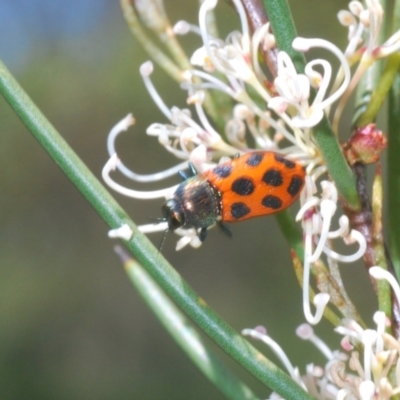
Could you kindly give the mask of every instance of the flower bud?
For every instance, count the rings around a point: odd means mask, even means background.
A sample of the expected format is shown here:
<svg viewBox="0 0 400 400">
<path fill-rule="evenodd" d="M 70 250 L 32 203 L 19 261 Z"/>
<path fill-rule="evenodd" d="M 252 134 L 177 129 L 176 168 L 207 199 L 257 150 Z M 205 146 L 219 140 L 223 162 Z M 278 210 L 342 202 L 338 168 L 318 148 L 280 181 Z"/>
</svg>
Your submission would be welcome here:
<svg viewBox="0 0 400 400">
<path fill-rule="evenodd" d="M 356 128 L 354 133 L 348 141 L 343 145 L 343 149 L 348 162 L 352 165 L 358 162 L 365 164 L 370 164 L 378 161 L 381 154 L 387 145 L 387 138 L 382 131 L 376 129 L 376 125 L 372 123 L 360 128 Z"/>
</svg>

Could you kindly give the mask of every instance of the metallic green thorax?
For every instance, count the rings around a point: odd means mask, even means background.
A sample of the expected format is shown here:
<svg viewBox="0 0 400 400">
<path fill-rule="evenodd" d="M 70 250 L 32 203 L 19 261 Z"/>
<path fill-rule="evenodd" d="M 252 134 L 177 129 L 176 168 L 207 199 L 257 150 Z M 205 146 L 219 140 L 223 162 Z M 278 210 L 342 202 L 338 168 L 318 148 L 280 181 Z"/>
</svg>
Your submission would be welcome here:
<svg viewBox="0 0 400 400">
<path fill-rule="evenodd" d="M 221 213 L 220 195 L 216 189 L 206 180 L 202 179 L 198 176 L 194 176 L 181 183 L 178 187 L 172 198 L 166 201 L 162 208 L 164 216 L 169 224 L 169 228 L 173 230 L 179 227 L 183 227 L 206 228 L 211 225 L 215 224 L 218 220 Z"/>
</svg>

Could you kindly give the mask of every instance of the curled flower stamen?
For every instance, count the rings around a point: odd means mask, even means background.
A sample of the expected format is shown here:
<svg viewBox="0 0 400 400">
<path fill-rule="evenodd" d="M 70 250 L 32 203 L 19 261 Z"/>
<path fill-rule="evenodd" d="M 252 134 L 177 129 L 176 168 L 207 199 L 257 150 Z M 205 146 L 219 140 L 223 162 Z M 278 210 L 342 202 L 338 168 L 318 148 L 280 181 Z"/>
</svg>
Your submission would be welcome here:
<svg viewBox="0 0 400 400">
<path fill-rule="evenodd" d="M 365 375 L 364 370 L 360 362 L 359 357 L 359 353 L 355 351 L 353 351 L 349 360 L 349 368 L 352 370 L 357 372 L 360 378 L 364 380 L 365 379 Z"/>
<path fill-rule="evenodd" d="M 383 340 L 382 336 L 385 331 L 387 318 L 386 317 L 385 313 L 381 311 L 377 311 L 374 315 L 373 320 L 374 318 L 374 321 L 377 325 L 377 330 L 376 349 L 375 351 L 377 354 L 382 352 L 383 350 Z"/>
<path fill-rule="evenodd" d="M 347 216 L 343 215 L 338 220 L 339 227 L 336 231 L 332 231 L 328 233 L 328 239 L 332 239 L 340 237 L 344 237 L 348 235 L 349 233 L 349 220 Z"/>
<path fill-rule="evenodd" d="M 116 169 L 119 162 L 119 159 L 115 153 L 108 161 L 103 168 L 102 173 L 102 177 L 106 184 L 116 191 L 128 197 L 131 197 L 139 199 L 146 199 L 165 198 L 170 196 L 176 189 L 177 185 L 166 189 L 151 191 L 139 191 L 131 189 L 126 188 L 112 180 L 110 176 L 110 172 Z"/>
<path fill-rule="evenodd" d="M 212 126 L 209 121 L 204 111 L 202 104 L 204 97 L 204 91 L 200 91 L 196 93 L 197 101 L 194 102 L 195 108 L 200 121 L 208 135 L 208 140 L 212 146 L 223 146 L 229 148 L 229 146 L 224 143 L 221 137 L 218 133 Z M 232 150 L 236 152 L 236 149 Z"/>
<path fill-rule="evenodd" d="M 364 330 L 357 322 L 352 319 L 348 318 L 344 318 L 342 321 L 342 324 L 334 329 L 335 331 L 336 332 L 344 336 L 349 336 L 357 340 L 357 341 L 361 341 L 361 336 Z"/>
<path fill-rule="evenodd" d="M 209 40 L 209 35 L 207 31 L 207 24 L 206 19 L 207 13 L 215 8 L 217 1 L 213 0 L 205 0 L 200 8 L 199 15 L 199 24 L 203 42 L 207 53 L 211 61 L 218 70 L 228 75 L 232 74 L 236 76 L 235 69 L 241 65 L 247 72 L 251 72 L 244 61 L 241 55 L 234 47 L 222 49 L 215 45 L 216 43 Z M 240 18 L 242 27 L 242 31 L 240 43 L 242 53 L 249 56 L 250 52 L 250 38 L 247 18 L 242 4 L 238 0 L 234 0 L 235 6 Z M 222 61 L 226 56 L 230 62 L 228 63 Z M 235 68 L 235 62 L 239 63 Z M 237 57 L 233 56 L 234 53 Z"/>
<path fill-rule="evenodd" d="M 180 159 L 187 159 L 190 153 L 187 150 L 186 146 L 179 148 L 176 143 L 181 143 L 182 135 L 188 128 L 180 127 L 175 128 L 168 125 L 153 123 L 147 128 L 146 133 L 150 136 L 156 136 L 159 142 L 165 149 L 176 157 Z M 190 127 L 195 133 L 191 138 L 191 144 L 197 144 L 197 131 Z M 173 112 L 177 113 L 177 111 L 173 108 Z"/>
<path fill-rule="evenodd" d="M 357 18 L 359 19 L 360 15 L 364 9 L 363 5 L 357 1 L 351 1 L 349 4 L 349 11 L 345 10 L 341 10 L 338 15 L 339 22 L 343 25 L 348 27 L 348 38 L 349 42 L 346 49 L 344 53 L 347 58 L 354 54 L 355 51 L 362 41 L 362 35 L 364 31 L 365 27 L 361 21 L 357 22 Z"/>
<path fill-rule="evenodd" d="M 267 335 L 265 329 L 263 333 L 260 329 L 256 328 L 257 329 L 245 329 L 241 331 L 244 336 L 249 336 L 255 339 L 257 339 L 265 343 L 275 354 L 280 360 L 287 370 L 292 378 L 294 380 L 300 384 L 303 388 L 303 389 L 307 391 L 306 387 L 299 377 L 297 373 L 295 368 L 294 368 L 286 354 L 278 343 L 272 339 L 269 335 Z"/>
<path fill-rule="evenodd" d="M 243 50 L 245 54 L 249 54 L 250 52 L 250 34 L 249 30 L 248 19 L 242 3 L 240 0 L 233 0 L 233 2 L 240 18 L 241 24 L 241 29 L 243 38 L 242 41 Z"/>
<path fill-rule="evenodd" d="M 208 56 L 214 65 L 217 66 L 218 62 L 214 56 L 209 39 L 209 36 L 207 30 L 207 13 L 215 8 L 217 4 L 217 0 L 205 0 L 202 4 L 199 11 L 199 25 L 202 38 L 204 46 L 208 55 Z"/>
<path fill-rule="evenodd" d="M 201 36 L 201 33 L 199 27 L 184 20 L 180 20 L 173 26 L 173 30 L 176 35 L 185 35 L 191 32 Z"/>
<path fill-rule="evenodd" d="M 312 234 L 306 234 L 305 239 L 305 257 L 303 273 L 303 311 L 306 319 L 310 324 L 315 325 L 321 320 L 324 310 L 326 306 L 329 301 L 330 297 L 327 293 L 320 293 L 314 296 L 313 302 L 316 308 L 316 313 L 312 316 L 309 299 L 310 296 L 309 291 L 310 269 L 310 261 L 312 249 Z M 312 226 L 308 223 L 306 223 L 306 233 Z"/>
<path fill-rule="evenodd" d="M 341 95 L 343 91 L 348 85 L 349 79 L 345 79 L 341 87 L 325 100 L 323 100 L 327 91 L 331 79 L 332 69 L 330 65 L 327 61 L 319 59 L 308 63 L 305 70 L 305 74 L 298 74 L 288 54 L 282 51 L 278 53 L 277 63 L 278 65 L 278 76 L 274 79 L 275 88 L 280 95 L 268 100 L 268 107 L 274 109 L 290 127 L 306 129 L 314 126 L 322 119 L 324 111 Z M 318 46 L 328 48 L 341 58 L 346 63 L 345 59 L 338 49 L 328 42 L 317 39 L 310 39 L 296 38 L 292 45 L 303 51 L 307 50 L 311 47 Z M 314 99 L 312 105 L 309 105 L 310 87 L 311 85 L 318 88 L 317 95 Z M 286 109 L 289 105 L 296 109 L 297 115 L 291 118 L 286 112 Z M 314 69 L 315 66 L 321 66 L 324 71 L 323 75 Z M 350 72 L 349 67 L 345 72 Z"/>
<path fill-rule="evenodd" d="M 314 301 L 319 308 L 314 316 L 311 314 L 309 300 L 309 280 L 311 264 L 317 262 L 321 257 L 323 253 L 326 255 L 330 264 L 335 261 L 352 262 L 358 259 L 365 253 L 366 247 L 366 241 L 363 235 L 359 232 L 353 230 L 349 232 L 349 223 L 348 218 L 344 216 L 339 219 L 339 229 L 331 231 L 331 227 L 332 219 L 337 209 L 338 194 L 336 188 L 333 183 L 326 181 L 320 183 L 322 190 L 319 198 L 316 194 L 317 190 L 313 177 L 307 176 L 305 182 L 305 187 L 300 197 L 301 208 L 296 216 L 296 220 L 302 220 L 302 224 L 304 233 L 304 244 L 305 248 L 304 259 L 303 282 L 303 309 L 306 320 L 311 324 L 317 323 L 322 315 L 324 308 L 329 300 L 329 295 L 326 293 L 319 293 L 314 297 Z M 333 250 L 331 240 L 340 236 L 347 245 L 358 241 L 359 247 L 355 253 L 350 255 L 340 255 Z M 315 244 L 315 250 L 312 249 Z"/>
<path fill-rule="evenodd" d="M 320 199 L 318 197 L 314 196 L 308 198 L 306 203 L 303 204 L 298 212 L 297 211 L 296 217 L 296 221 L 301 221 L 305 216 L 306 212 L 313 209 L 320 203 Z"/>
<path fill-rule="evenodd" d="M 333 353 L 324 341 L 315 334 L 313 328 L 308 324 L 304 323 L 299 326 L 296 330 L 296 332 L 297 336 L 304 340 L 305 340 L 309 341 L 315 345 L 328 360 L 332 360 L 334 357 Z"/>
<path fill-rule="evenodd" d="M 372 53 L 373 49 L 376 48 L 382 24 L 383 10 L 381 4 L 376 0 L 365 0 L 369 11 L 368 16 L 368 23 L 370 33 L 367 48 L 367 52 Z"/>
<path fill-rule="evenodd" d="M 275 45 L 275 38 L 269 31 L 270 24 L 266 23 L 257 29 L 254 34 L 251 43 L 251 58 L 255 73 L 259 80 L 266 81 L 267 79 L 265 75 L 260 66 L 259 59 L 259 49 L 261 44 L 264 51 L 273 48 Z"/>
<path fill-rule="evenodd" d="M 107 148 L 110 154 L 110 155 L 115 153 L 114 143 L 115 142 L 115 138 L 122 132 L 128 130 L 130 126 L 132 126 L 136 123 L 135 119 L 131 113 L 130 113 L 115 125 L 111 130 L 108 136 L 107 143 Z"/>
<path fill-rule="evenodd" d="M 308 78 L 302 74 L 297 74 L 293 63 L 287 53 L 280 51 L 277 58 L 278 68 L 278 75 L 274 81 L 275 88 L 281 97 L 276 98 L 276 97 L 269 100 L 268 107 L 273 109 L 277 112 L 281 111 L 280 114 L 282 118 L 284 118 L 285 122 L 291 125 L 291 122 L 287 115 L 283 113 L 288 105 L 291 105 L 296 108 L 298 114 L 305 116 L 305 111 L 308 106 L 307 102 L 309 95 L 310 86 Z M 276 108 L 279 104 L 280 109 Z"/>
<path fill-rule="evenodd" d="M 321 181 L 320 185 L 322 189 L 322 198 L 331 200 L 336 204 L 338 200 L 338 195 L 337 190 L 335 184 L 329 181 L 325 180 L 324 180 L 322 181 Z"/>
<path fill-rule="evenodd" d="M 322 221 L 322 226 L 318 243 L 314 253 L 310 257 L 310 262 L 312 263 L 318 260 L 324 249 L 326 241 L 327 241 L 332 218 L 335 213 L 336 209 L 336 204 L 331 200 L 327 199 L 323 199 L 320 204 L 321 213 Z"/>
<path fill-rule="evenodd" d="M 316 309 L 315 315 L 313 317 L 309 306 L 309 302 L 306 303 L 306 309 L 305 316 L 307 320 L 310 324 L 316 325 L 322 318 L 325 308 L 329 302 L 330 298 L 329 294 L 325 293 L 319 293 L 314 296 L 313 303 Z"/>
<path fill-rule="evenodd" d="M 307 51 L 311 48 L 319 47 L 330 51 L 338 58 L 341 66 L 343 68 L 344 76 L 343 82 L 339 88 L 325 100 L 320 102 L 319 105 L 320 108 L 326 108 L 340 98 L 345 91 L 349 85 L 351 77 L 351 73 L 350 68 L 346 59 L 344 55 L 337 46 L 330 42 L 322 39 L 308 39 L 297 37 L 293 42 L 293 46 L 296 50 L 303 51 Z"/>
<path fill-rule="evenodd" d="M 169 229 L 168 224 L 167 222 L 161 221 L 160 222 L 149 224 L 142 225 L 138 226 L 140 232 L 145 233 L 143 234 L 158 232 L 164 232 Z"/>
<path fill-rule="evenodd" d="M 154 102 L 158 107 L 162 113 L 166 116 L 166 118 L 170 120 L 172 116 L 170 109 L 166 105 L 157 91 L 154 86 L 150 78 L 153 71 L 153 65 L 151 61 L 148 61 L 141 65 L 140 70 L 141 75 L 145 84 L 147 90 Z"/>
<path fill-rule="evenodd" d="M 395 277 L 389 272 L 378 266 L 374 266 L 370 268 L 369 269 L 369 274 L 374 278 L 380 280 L 384 279 L 390 284 L 398 302 L 399 302 L 400 305 L 400 287 Z"/>
<path fill-rule="evenodd" d="M 363 333 L 361 338 L 364 348 L 364 369 L 365 379 L 368 381 L 372 380 L 371 379 L 371 363 L 373 355 L 372 347 L 376 342 L 377 335 L 376 331 L 370 329 L 366 329 Z"/>
<path fill-rule="evenodd" d="M 313 104 L 321 104 L 324 97 L 327 92 L 331 80 L 332 72 L 332 68 L 329 62 L 325 60 L 321 59 L 317 59 L 312 61 L 307 64 L 305 69 L 305 73 L 309 80 L 312 86 L 317 89 L 317 93 L 314 99 Z M 318 72 L 315 68 L 315 66 L 320 66 L 323 70 L 322 74 Z"/>
<path fill-rule="evenodd" d="M 138 174 L 127 168 L 120 160 L 117 164 L 117 168 L 127 177 L 138 182 L 150 182 L 162 180 L 177 174 L 181 170 L 186 169 L 189 163 L 185 162 L 181 163 L 163 171 L 152 174 Z M 135 120 L 132 115 L 133 114 L 129 114 L 114 126 L 110 132 L 108 136 L 107 143 L 107 149 L 110 157 L 114 154 L 116 154 L 115 141 L 118 135 L 124 131 L 125 131 L 131 126 L 135 124 Z"/>
<path fill-rule="evenodd" d="M 351 32 L 352 33 L 353 33 L 356 27 L 357 23 L 355 18 L 352 13 L 346 10 L 340 10 L 337 16 L 339 21 L 343 26 L 347 26 Z"/>
<path fill-rule="evenodd" d="M 362 3 L 361 2 L 357 0 L 354 0 L 349 2 L 349 9 L 355 16 L 360 17 L 361 13 L 364 11 L 364 7 Z"/>
<path fill-rule="evenodd" d="M 225 131 L 226 136 L 228 140 L 231 144 L 235 146 L 239 149 L 244 149 L 248 148 L 247 143 L 245 139 L 246 131 L 246 127 L 242 120 L 236 118 L 231 120 L 226 124 Z"/>
<path fill-rule="evenodd" d="M 338 261 L 345 263 L 351 263 L 361 258 L 364 254 L 366 250 L 367 246 L 366 240 L 364 236 L 360 232 L 355 230 L 351 230 L 349 236 L 345 238 L 347 239 L 346 244 L 351 244 L 357 242 L 359 246 L 358 250 L 354 254 L 348 255 L 342 255 L 334 251 L 325 245 L 324 252 L 330 257 Z"/>
<path fill-rule="evenodd" d="M 186 81 L 182 84 L 182 88 L 188 90 L 188 88 L 193 87 L 193 89 L 212 89 L 219 90 L 225 93 L 234 99 L 236 99 L 238 94 L 229 86 L 225 83 L 219 79 L 206 72 L 198 70 L 191 70 L 186 72 Z M 190 82 L 191 76 L 195 76 L 201 78 L 205 80 L 210 83 L 208 85 L 204 83 L 194 85 Z"/>
</svg>

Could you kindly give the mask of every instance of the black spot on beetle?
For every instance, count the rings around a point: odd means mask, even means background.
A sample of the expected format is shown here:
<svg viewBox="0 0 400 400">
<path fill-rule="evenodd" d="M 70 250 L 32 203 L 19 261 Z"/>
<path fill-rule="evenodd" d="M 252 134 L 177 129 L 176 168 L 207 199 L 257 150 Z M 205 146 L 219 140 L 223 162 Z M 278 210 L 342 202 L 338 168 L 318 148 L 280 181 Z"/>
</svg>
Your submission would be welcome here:
<svg viewBox="0 0 400 400">
<path fill-rule="evenodd" d="M 242 196 L 249 195 L 254 192 L 255 186 L 253 182 L 250 178 L 237 178 L 232 184 L 231 188 L 233 192 Z"/>
<path fill-rule="evenodd" d="M 266 184 L 277 187 L 282 185 L 283 181 L 283 178 L 281 173 L 279 170 L 271 168 L 272 169 L 267 170 L 264 175 L 262 179 Z"/>
<path fill-rule="evenodd" d="M 300 177 L 296 175 L 294 176 L 293 176 L 289 185 L 287 189 L 288 193 L 293 197 L 294 197 L 297 195 L 301 188 L 303 184 L 303 179 Z"/>
<path fill-rule="evenodd" d="M 246 164 L 253 167 L 257 166 L 260 164 L 264 157 L 264 154 L 260 153 L 251 153 L 246 161 Z"/>
<path fill-rule="evenodd" d="M 262 200 L 262 205 L 268 208 L 271 208 L 275 210 L 280 209 L 282 206 L 282 201 L 279 197 L 272 195 L 266 195 Z"/>
<path fill-rule="evenodd" d="M 275 159 L 276 161 L 281 163 L 285 165 L 286 167 L 290 169 L 294 168 L 296 164 L 292 161 L 287 159 L 281 155 L 277 154 L 275 154 Z"/>
<path fill-rule="evenodd" d="M 242 218 L 243 217 L 251 212 L 250 208 L 243 203 L 239 202 L 235 203 L 234 202 L 231 206 L 231 212 L 232 216 L 236 219 Z"/>
<path fill-rule="evenodd" d="M 213 171 L 217 176 L 221 178 L 225 178 L 229 176 L 231 174 L 232 170 L 232 165 L 219 165 L 221 166 L 216 166 L 213 170 Z"/>
</svg>

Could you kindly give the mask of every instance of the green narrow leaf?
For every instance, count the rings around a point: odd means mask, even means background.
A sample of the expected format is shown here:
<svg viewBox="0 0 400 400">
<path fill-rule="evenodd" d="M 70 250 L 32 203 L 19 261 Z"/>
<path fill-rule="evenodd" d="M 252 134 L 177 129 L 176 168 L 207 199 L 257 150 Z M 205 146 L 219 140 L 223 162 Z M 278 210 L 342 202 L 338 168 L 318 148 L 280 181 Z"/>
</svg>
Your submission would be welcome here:
<svg viewBox="0 0 400 400">
<path fill-rule="evenodd" d="M 191 323 L 173 303 L 140 264 L 131 258 L 118 246 L 116 251 L 124 262 L 124 266 L 131 281 L 143 299 L 176 342 L 193 362 L 201 371 L 228 399 L 235 400 L 259 400 L 246 385 L 219 359 L 215 353 L 204 341 Z"/>
<path fill-rule="evenodd" d="M 388 210 L 387 215 L 389 216 L 388 220 L 389 244 L 390 252 L 397 276 L 400 277 L 400 214 L 399 210 L 400 188 L 400 165 L 399 161 L 400 147 L 400 73 L 397 73 L 394 83 L 390 91 L 389 100 L 388 142 L 388 166 L 387 170 L 388 176 Z"/>
<path fill-rule="evenodd" d="M 373 246 L 375 254 L 376 265 L 378 265 L 383 269 L 388 270 L 386 260 L 384 239 L 382 229 L 382 216 L 383 194 L 382 184 L 381 165 L 378 163 L 373 184 L 372 199 L 373 221 L 372 225 L 373 241 Z M 385 280 L 377 280 L 377 289 L 379 310 L 384 312 L 387 317 L 391 318 L 392 313 L 391 290 L 389 283 Z"/>
<path fill-rule="evenodd" d="M 388 57 L 386 65 L 384 69 L 375 82 L 375 88 L 370 98 L 365 110 L 358 120 L 356 125 L 359 127 L 363 127 L 370 123 L 374 122 L 385 100 L 390 89 L 391 88 L 398 73 L 400 64 L 400 54 L 394 53 Z M 373 69 L 374 65 L 369 69 Z"/>
<path fill-rule="evenodd" d="M 399 161 L 400 147 L 400 73 L 398 70 L 389 93 L 388 122 L 388 164 L 387 168 L 388 182 L 388 200 L 387 204 L 388 210 L 388 239 L 391 258 L 398 278 L 400 278 L 400 214 L 399 210 L 400 188 L 400 165 Z M 400 1 L 396 1 L 394 7 L 393 32 L 400 28 Z"/>
</svg>

